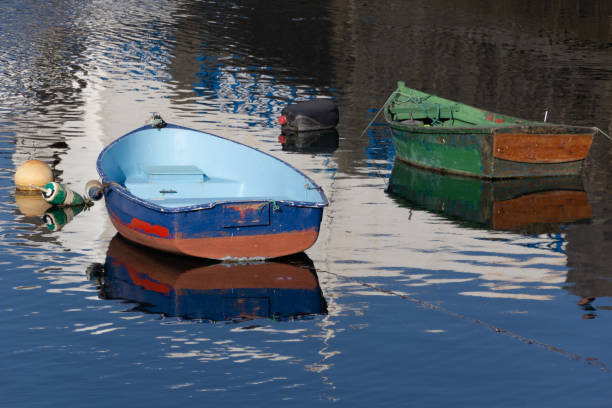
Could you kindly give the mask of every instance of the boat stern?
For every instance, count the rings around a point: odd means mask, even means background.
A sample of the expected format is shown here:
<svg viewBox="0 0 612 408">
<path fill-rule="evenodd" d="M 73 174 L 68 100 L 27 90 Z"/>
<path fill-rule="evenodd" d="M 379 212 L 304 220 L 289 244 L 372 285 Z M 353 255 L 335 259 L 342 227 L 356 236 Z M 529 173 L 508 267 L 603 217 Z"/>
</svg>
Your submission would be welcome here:
<svg viewBox="0 0 612 408">
<path fill-rule="evenodd" d="M 567 175 L 576 175 L 581 173 L 583 163 L 589 152 L 596 132 L 595 128 L 572 127 L 559 125 L 543 125 L 539 126 L 528 126 L 496 129 L 493 134 L 493 147 L 492 151 L 493 163 L 492 178 L 554 176 Z"/>
</svg>

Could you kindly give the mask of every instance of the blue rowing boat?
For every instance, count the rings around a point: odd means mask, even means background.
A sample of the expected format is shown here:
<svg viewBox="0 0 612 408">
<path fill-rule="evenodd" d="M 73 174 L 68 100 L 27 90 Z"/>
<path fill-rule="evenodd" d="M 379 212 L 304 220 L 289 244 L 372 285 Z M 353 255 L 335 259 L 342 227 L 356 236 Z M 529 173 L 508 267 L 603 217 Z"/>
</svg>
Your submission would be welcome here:
<svg viewBox="0 0 612 408">
<path fill-rule="evenodd" d="M 318 237 L 323 208 L 329 204 L 324 192 L 308 177 L 287 163 L 251 147 L 211 134 L 159 121 L 157 126 L 144 126 L 119 138 L 107 146 L 100 154 L 97 161 L 97 169 L 102 181 L 107 210 L 114 226 L 125 238 L 143 245 L 170 252 L 218 260 L 235 259 L 273 258 L 301 252 L 313 245 Z"/>
</svg>

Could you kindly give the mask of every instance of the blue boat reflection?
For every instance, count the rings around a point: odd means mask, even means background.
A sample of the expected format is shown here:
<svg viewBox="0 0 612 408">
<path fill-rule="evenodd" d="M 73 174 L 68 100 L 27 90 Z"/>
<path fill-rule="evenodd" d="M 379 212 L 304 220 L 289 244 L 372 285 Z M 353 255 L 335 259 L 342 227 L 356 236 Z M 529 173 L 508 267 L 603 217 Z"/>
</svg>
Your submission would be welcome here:
<svg viewBox="0 0 612 408">
<path fill-rule="evenodd" d="M 426 170 L 395 161 L 392 171 L 387 191 L 399 204 L 413 208 L 423 209 L 440 214 L 449 219 L 466 223 L 470 226 L 494 230 L 521 232 L 531 234 L 550 233 L 557 232 L 562 225 L 588 220 L 592 218 L 592 210 L 583 187 L 579 176 L 508 179 L 493 181 L 444 174 Z"/>
<path fill-rule="evenodd" d="M 225 263 L 164 253 L 134 244 L 117 235 L 111 241 L 104 266 L 97 264 L 89 268 L 90 279 L 99 281 L 100 297 L 107 299 L 121 299 L 138 303 L 137 310 L 148 313 L 158 313 L 165 316 L 212 321 L 239 321 L 263 318 L 278 320 L 288 320 L 314 314 L 327 314 L 327 304 L 323 297 L 313 263 L 304 253 L 271 261 L 240 263 Z"/>
</svg>

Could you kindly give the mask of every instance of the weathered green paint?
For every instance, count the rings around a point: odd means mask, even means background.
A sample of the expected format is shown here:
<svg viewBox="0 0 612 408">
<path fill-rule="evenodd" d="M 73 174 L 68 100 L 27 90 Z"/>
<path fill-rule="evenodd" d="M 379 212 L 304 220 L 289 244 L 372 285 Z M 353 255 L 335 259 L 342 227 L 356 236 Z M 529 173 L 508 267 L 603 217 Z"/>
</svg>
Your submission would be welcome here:
<svg viewBox="0 0 612 408">
<path fill-rule="evenodd" d="M 49 203 L 53 205 L 64 206 L 74 206 L 83 205 L 85 202 L 83 198 L 79 194 L 74 192 L 62 184 L 55 182 L 49 182 L 42 188 L 43 192 L 43 198 Z"/>
<path fill-rule="evenodd" d="M 594 128 L 575 127 L 524 120 L 487 111 L 418 91 L 406 87 L 403 82 L 399 82 L 397 90 L 392 94 L 384 109 L 385 117 L 391 128 L 396 155 L 398 159 L 417 166 L 440 171 L 490 179 L 501 178 L 552 176 L 580 174 L 583 160 L 551 164 L 510 161 L 496 158 L 493 149 L 496 134 L 501 133 L 533 134 L 538 135 L 570 133 L 595 133 Z"/>
<path fill-rule="evenodd" d="M 490 169 L 486 168 L 487 162 L 482 159 L 488 157 L 490 147 L 483 138 L 467 133 L 437 133 L 405 132 L 393 128 L 393 141 L 397 157 L 402 160 L 429 168 L 440 169 L 452 168 L 457 173 L 463 173 L 481 176 L 486 176 Z"/>
</svg>

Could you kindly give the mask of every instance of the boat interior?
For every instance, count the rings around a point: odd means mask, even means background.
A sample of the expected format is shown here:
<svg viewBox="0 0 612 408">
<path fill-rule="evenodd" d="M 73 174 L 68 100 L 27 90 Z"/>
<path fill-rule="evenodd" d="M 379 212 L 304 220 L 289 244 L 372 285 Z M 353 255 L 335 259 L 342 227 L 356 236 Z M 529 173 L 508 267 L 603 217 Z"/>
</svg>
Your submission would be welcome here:
<svg viewBox="0 0 612 408">
<path fill-rule="evenodd" d="M 162 129 L 142 128 L 118 140 L 109 146 L 97 165 L 110 180 L 125 188 L 135 196 L 163 207 L 175 208 L 231 201 L 287 201 L 320 204 L 327 202 L 324 195 L 308 178 L 289 165 L 267 154 L 230 140 L 188 129 L 169 126 Z"/>
<path fill-rule="evenodd" d="M 409 126 L 422 127 L 468 127 L 472 126 L 485 127 L 496 127 L 524 123 L 520 119 L 487 111 L 474 107 L 432 95 L 406 87 L 401 81 L 397 89 L 391 97 L 386 111 L 392 120 Z"/>
</svg>

